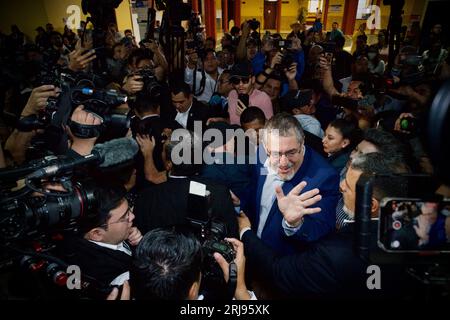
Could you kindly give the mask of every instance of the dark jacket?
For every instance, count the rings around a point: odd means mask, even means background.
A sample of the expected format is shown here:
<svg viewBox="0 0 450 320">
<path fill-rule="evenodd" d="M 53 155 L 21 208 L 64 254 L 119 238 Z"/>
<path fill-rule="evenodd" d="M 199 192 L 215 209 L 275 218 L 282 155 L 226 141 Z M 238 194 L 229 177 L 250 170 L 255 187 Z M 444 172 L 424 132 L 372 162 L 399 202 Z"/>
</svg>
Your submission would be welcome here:
<svg viewBox="0 0 450 320">
<path fill-rule="evenodd" d="M 274 250 L 266 245 L 251 231 L 244 232 L 242 240 L 244 244 L 245 255 L 251 271 L 255 270 L 269 283 L 276 289 L 280 290 L 287 298 L 293 299 L 301 297 L 324 297 L 350 299 L 350 297 L 362 298 L 370 296 L 387 297 L 383 295 L 388 292 L 392 294 L 401 289 L 398 285 L 402 279 L 401 267 L 381 266 L 381 290 L 369 290 L 366 283 L 371 273 L 367 272 L 368 263 L 364 262 L 354 251 L 354 225 L 348 225 L 313 244 L 306 251 L 286 256 L 277 255 Z M 377 223 L 372 223 L 370 247 L 372 251 L 376 247 Z"/>
<path fill-rule="evenodd" d="M 80 266 L 82 276 L 95 278 L 101 286 L 106 287 L 117 277 L 123 273 L 129 271 L 132 261 L 132 256 L 120 251 L 102 247 L 83 238 L 79 237 L 69 237 L 65 239 L 63 246 L 64 261 L 67 263 Z"/>
<path fill-rule="evenodd" d="M 143 234 L 150 230 L 160 227 L 165 227 L 177 225 L 186 225 L 188 212 L 188 197 L 191 180 L 199 182 L 207 185 L 207 190 L 211 191 L 211 200 L 212 216 L 226 224 L 229 238 L 238 236 L 238 231 L 236 215 L 228 189 L 222 185 L 218 185 L 206 179 L 198 177 L 191 178 L 169 178 L 167 182 L 149 187 L 142 191 L 136 200 L 134 210 L 135 218 L 134 223 Z"/>
<path fill-rule="evenodd" d="M 202 131 L 204 131 L 206 127 L 206 122 L 211 116 L 211 111 L 209 107 L 201 102 L 200 102 L 193 98 L 193 103 L 189 112 L 186 129 L 193 132 L 194 130 L 194 121 L 202 121 Z M 174 129 L 182 128 L 182 126 L 177 122 L 175 120 L 177 113 L 175 112 L 172 116 L 171 122 L 168 127 Z"/>
</svg>

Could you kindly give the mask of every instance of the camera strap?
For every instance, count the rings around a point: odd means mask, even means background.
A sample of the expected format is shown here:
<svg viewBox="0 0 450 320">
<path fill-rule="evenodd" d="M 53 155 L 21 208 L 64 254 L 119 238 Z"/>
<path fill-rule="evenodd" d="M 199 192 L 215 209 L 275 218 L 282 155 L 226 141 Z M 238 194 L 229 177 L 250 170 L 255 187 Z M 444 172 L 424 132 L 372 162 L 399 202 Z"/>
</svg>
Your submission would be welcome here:
<svg viewBox="0 0 450 320">
<path fill-rule="evenodd" d="M 236 290 L 237 284 L 237 275 L 238 273 L 236 263 L 233 261 L 229 263 L 229 278 L 227 284 L 227 292 L 230 298 L 233 298 Z"/>
<path fill-rule="evenodd" d="M 69 126 L 71 131 L 74 136 L 78 138 L 85 139 L 99 137 L 101 133 L 104 129 L 104 125 L 103 124 L 97 125 L 85 125 L 69 120 Z"/>
</svg>

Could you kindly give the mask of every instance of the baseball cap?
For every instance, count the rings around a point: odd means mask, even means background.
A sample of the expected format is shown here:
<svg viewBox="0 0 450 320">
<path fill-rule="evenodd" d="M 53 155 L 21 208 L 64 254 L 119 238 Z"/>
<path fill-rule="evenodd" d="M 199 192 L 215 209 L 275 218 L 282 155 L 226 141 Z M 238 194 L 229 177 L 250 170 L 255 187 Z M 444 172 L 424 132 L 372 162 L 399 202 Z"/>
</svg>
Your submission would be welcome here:
<svg viewBox="0 0 450 320">
<path fill-rule="evenodd" d="M 290 112 L 295 108 L 301 108 L 309 104 L 312 97 L 312 93 L 313 91 L 309 89 L 305 89 L 307 90 L 292 90 L 287 93 L 282 99 L 282 107 L 284 111 L 286 111 Z"/>
<path fill-rule="evenodd" d="M 250 64 L 245 62 L 241 62 L 241 63 L 236 64 L 232 67 L 231 72 L 231 77 L 248 77 L 252 76 L 252 69 Z"/>
</svg>

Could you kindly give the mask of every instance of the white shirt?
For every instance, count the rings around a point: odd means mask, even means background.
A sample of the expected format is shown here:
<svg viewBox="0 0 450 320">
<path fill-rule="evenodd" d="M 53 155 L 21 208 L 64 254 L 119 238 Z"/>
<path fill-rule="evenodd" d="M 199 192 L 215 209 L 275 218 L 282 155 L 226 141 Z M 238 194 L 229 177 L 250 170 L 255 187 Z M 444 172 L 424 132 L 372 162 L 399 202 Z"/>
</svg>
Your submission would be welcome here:
<svg viewBox="0 0 450 320">
<path fill-rule="evenodd" d="M 217 81 L 211 77 L 208 73 L 205 72 L 205 87 L 201 95 L 196 96 L 197 100 L 207 103 L 210 101 L 211 97 L 215 91 L 217 83 Z M 185 69 L 185 82 L 191 86 L 192 89 L 193 81 L 194 70 L 187 67 Z M 202 72 L 198 71 L 196 73 L 196 82 L 195 89 L 198 93 L 201 85 Z M 221 73 L 222 73 L 223 69 L 218 68 L 218 79 Z"/>
<path fill-rule="evenodd" d="M 260 213 L 259 222 L 257 230 L 257 235 L 260 239 L 269 214 L 272 207 L 274 203 L 276 198 L 275 189 L 278 185 L 282 187 L 284 181 L 280 179 L 275 171 L 270 167 L 268 158 L 264 164 L 268 171 L 268 174 L 265 182 L 263 186 L 260 207 Z"/>
<path fill-rule="evenodd" d="M 123 252 L 130 256 L 131 256 L 131 251 L 128 245 L 124 242 L 122 242 L 117 245 L 110 244 L 106 243 L 89 240 L 91 242 L 99 246 L 111 249 L 112 250 L 122 251 Z M 116 285 L 120 286 L 121 285 L 130 278 L 129 271 L 128 271 L 121 274 L 114 279 L 113 280 L 110 284 L 111 285 Z"/>
<path fill-rule="evenodd" d="M 187 126 L 187 123 L 190 110 L 192 107 L 192 102 L 191 105 L 186 112 L 183 113 L 177 112 L 177 114 L 175 118 L 175 122 L 176 121 L 184 128 L 188 127 Z"/>
</svg>

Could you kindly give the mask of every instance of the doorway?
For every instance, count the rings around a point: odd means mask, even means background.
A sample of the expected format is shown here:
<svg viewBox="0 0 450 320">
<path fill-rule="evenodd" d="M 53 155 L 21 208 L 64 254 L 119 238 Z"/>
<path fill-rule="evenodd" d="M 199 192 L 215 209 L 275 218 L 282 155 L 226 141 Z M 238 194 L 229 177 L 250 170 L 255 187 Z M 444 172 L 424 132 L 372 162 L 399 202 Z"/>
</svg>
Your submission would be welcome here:
<svg viewBox="0 0 450 320">
<path fill-rule="evenodd" d="M 264 29 L 276 29 L 277 9 L 277 1 L 264 1 Z"/>
</svg>

